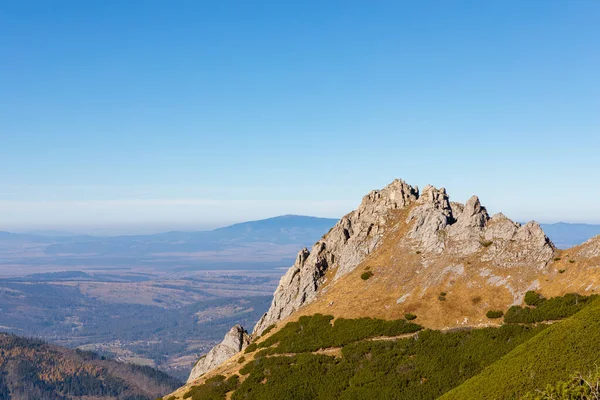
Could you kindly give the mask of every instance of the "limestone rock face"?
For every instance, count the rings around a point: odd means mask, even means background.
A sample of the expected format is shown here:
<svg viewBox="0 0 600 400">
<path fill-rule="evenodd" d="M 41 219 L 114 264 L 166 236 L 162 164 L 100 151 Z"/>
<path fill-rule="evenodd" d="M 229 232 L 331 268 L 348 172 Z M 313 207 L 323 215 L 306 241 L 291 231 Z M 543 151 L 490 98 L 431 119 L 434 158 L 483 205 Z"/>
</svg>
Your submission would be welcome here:
<svg viewBox="0 0 600 400">
<path fill-rule="evenodd" d="M 485 208 L 481 206 L 480 199 L 476 196 L 472 196 L 466 203 L 464 206 L 463 211 L 457 218 L 454 227 L 458 230 L 466 231 L 477 230 L 484 227 L 490 218 Z"/>
<path fill-rule="evenodd" d="M 359 264 L 380 244 L 389 211 L 404 208 L 418 199 L 418 188 L 411 186 L 400 180 L 396 180 L 380 191 L 373 191 L 364 197 L 358 209 L 346 215 L 320 240 L 309 251 L 305 248 L 300 251 L 294 264 L 281 279 L 270 308 L 256 324 L 253 334 L 260 335 L 265 328 L 291 314 L 303 305 L 314 300 L 320 287 L 324 282 L 324 274 L 331 269 L 335 269 L 334 281 L 351 271 Z"/>
<path fill-rule="evenodd" d="M 502 268 L 512 268 L 516 267 L 531 268 L 541 271 L 549 264 L 554 256 L 556 249 L 537 222 L 530 222 L 522 226 L 511 221 L 503 216 L 496 216 L 492 219 L 492 223 L 483 232 L 485 242 L 481 243 L 489 246 L 481 258 L 484 261 L 490 261 L 495 267 Z"/>
<path fill-rule="evenodd" d="M 242 350 L 250 344 L 251 338 L 245 330 L 239 325 L 235 325 L 225 336 L 222 342 L 209 351 L 206 355 L 199 359 L 193 368 L 187 382 L 189 383 L 195 380 L 207 372 L 215 368 L 228 359 Z"/>
<path fill-rule="evenodd" d="M 418 199 L 416 207 L 412 209 L 406 222 L 412 226 L 407 236 L 420 242 L 420 247 L 422 251 L 438 253 L 444 250 L 445 246 L 445 228 L 454 222 L 451 205 L 447 194 L 445 188 L 437 189 L 432 186 L 428 185 L 423 190 L 422 196 Z"/>
</svg>

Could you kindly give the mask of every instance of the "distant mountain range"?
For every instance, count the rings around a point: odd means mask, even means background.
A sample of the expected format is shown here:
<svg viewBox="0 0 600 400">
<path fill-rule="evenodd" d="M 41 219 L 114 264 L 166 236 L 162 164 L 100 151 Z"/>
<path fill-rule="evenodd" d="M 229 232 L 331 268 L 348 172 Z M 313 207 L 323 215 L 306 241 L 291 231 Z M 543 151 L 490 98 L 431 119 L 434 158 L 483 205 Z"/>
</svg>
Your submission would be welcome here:
<svg viewBox="0 0 600 400">
<path fill-rule="evenodd" d="M 177 268 L 267 268 L 287 266 L 292 263 L 297 252 L 304 247 L 309 247 L 330 229 L 338 220 L 295 215 L 285 215 L 267 219 L 240 223 L 208 231 L 197 231 L 193 232 L 175 231 L 144 235 L 102 236 L 56 234 L 52 232 L 45 234 L 0 232 L 0 262 L 17 265 L 82 266 L 104 266 L 125 267 L 133 265 L 144 265 L 160 268 L 177 266 Z M 557 247 L 564 248 L 579 244 L 600 233 L 600 225 L 558 223 L 554 224 L 541 224 L 544 230 Z"/>
<path fill-rule="evenodd" d="M 208 269 L 248 269 L 282 267 L 291 264 L 296 254 L 301 248 L 310 246 L 331 228 L 338 221 L 334 219 L 292 215 L 285 215 L 262 220 L 246 222 L 212 230 L 191 232 L 175 231 L 147 235 L 95 236 L 84 235 L 64 236 L 0 232 L 0 263 L 27 266 L 41 265 L 70 268 L 76 266 L 80 267 L 109 266 L 118 268 L 144 265 L 151 268 Z"/>
<path fill-rule="evenodd" d="M 139 255 L 144 254 L 214 252 L 229 250 L 233 248 L 246 247 L 261 243 L 283 246 L 291 244 L 309 246 L 334 225 L 338 220 L 303 216 L 287 215 L 266 219 L 241 223 L 209 231 L 197 231 L 193 232 L 177 231 L 146 235 L 135 235 L 104 237 L 86 236 L 52 238 L 53 244 L 44 250 L 46 254 L 88 254 L 93 253 L 99 255 Z"/>
</svg>

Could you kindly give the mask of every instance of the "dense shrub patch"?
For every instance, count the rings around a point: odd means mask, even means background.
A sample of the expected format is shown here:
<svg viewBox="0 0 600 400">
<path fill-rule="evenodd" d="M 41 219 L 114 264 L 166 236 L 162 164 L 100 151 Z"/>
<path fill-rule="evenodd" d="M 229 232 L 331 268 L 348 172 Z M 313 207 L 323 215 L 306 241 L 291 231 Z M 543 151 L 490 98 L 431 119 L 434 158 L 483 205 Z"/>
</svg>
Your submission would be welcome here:
<svg viewBox="0 0 600 400">
<path fill-rule="evenodd" d="M 367 280 L 373 276 L 374 275 L 372 271 L 366 271 L 361 274 L 361 279 L 363 280 Z"/>
<path fill-rule="evenodd" d="M 409 321 L 415 320 L 418 317 L 414 314 L 410 313 L 406 313 L 405 315 L 405 319 Z"/>
<path fill-rule="evenodd" d="M 226 393 L 236 389 L 239 384 L 239 377 L 235 375 L 227 379 L 222 375 L 218 375 L 207 380 L 204 384 L 192 387 L 183 397 L 185 399 L 191 398 L 191 400 L 224 400 L 226 397 Z"/>
<path fill-rule="evenodd" d="M 260 352 L 260 355 L 282 353 L 293 353 L 310 352 L 329 347 L 340 347 L 359 340 L 380 336 L 396 336 L 421 330 L 422 326 L 403 320 L 396 320 L 390 321 L 370 318 L 348 319 L 340 318 L 336 319 L 333 325 L 331 323 L 333 316 L 329 315 L 316 314 L 311 316 L 301 316 L 297 322 L 291 322 L 270 337 L 257 345 L 261 348 L 270 347 L 278 343 L 276 347 Z"/>
<path fill-rule="evenodd" d="M 530 392 L 521 399 L 524 400 L 588 400 L 600 398 L 600 374 L 597 372 L 584 376 L 580 374 L 575 374 L 569 381 L 561 381 L 553 385 L 547 385 L 544 391 L 540 391 Z"/>
<path fill-rule="evenodd" d="M 473 330 L 464 330 L 444 333 L 426 330 L 413 337 L 390 341 L 359 341 L 343 346 L 341 358 L 309 353 L 298 354 L 292 357 L 278 356 L 258 358 L 243 367 L 240 373 L 247 376 L 233 395 L 233 400 L 299 399 L 433 399 L 469 378 L 545 328 L 541 326 L 536 327 L 516 325 L 506 325 L 499 328 L 488 328 Z M 318 336 L 312 348 L 328 347 L 331 343 L 325 341 L 317 344 Z M 320 316 L 314 321 L 330 323 L 330 317 Z M 352 328 L 355 320 L 346 320 L 344 329 Z M 315 331 L 305 337 L 312 338 Z M 325 340 L 330 340 L 326 333 Z"/>
<path fill-rule="evenodd" d="M 276 325 L 274 324 L 269 325 L 266 329 L 262 332 L 261 336 L 265 336 L 274 328 L 275 328 Z"/>
<path fill-rule="evenodd" d="M 253 352 L 257 350 L 258 346 L 256 343 L 252 343 L 246 347 L 244 351 L 245 354 L 248 354 Z"/>
<path fill-rule="evenodd" d="M 534 291 L 528 291 L 525 296 L 524 299 L 525 303 L 530 306 L 536 306 L 540 304 L 545 300 L 543 296 L 540 294 Z"/>
<path fill-rule="evenodd" d="M 340 400 L 363 399 L 432 399 L 501 398 L 519 398 L 525 395 L 527 400 L 556 399 L 591 399 L 581 380 L 575 379 L 557 383 L 541 391 L 547 383 L 569 378 L 564 372 L 581 370 L 582 366 L 595 364 L 600 361 L 597 349 L 600 344 L 600 304 L 596 302 L 581 313 L 557 324 L 545 325 L 509 324 L 494 328 L 456 330 L 447 332 L 424 330 L 418 325 L 405 320 L 389 321 L 368 318 L 335 320 L 329 315 L 302 316 L 297 322 L 289 323 L 257 346 L 261 351 L 239 371 L 245 378 L 241 384 L 237 378 L 216 377 L 186 393 L 188 399 L 224 399 L 226 393 L 233 391 L 232 400 L 300 399 Z M 545 300 L 534 294 L 529 296 L 537 305 L 521 309 L 521 316 L 526 315 L 536 319 L 576 312 L 597 297 L 572 294 Z M 342 357 L 309 353 L 318 349 L 341 346 Z M 412 337 L 394 340 L 363 340 L 378 336 L 395 336 L 416 331 Z M 280 352 L 294 355 L 277 356 Z"/>
<path fill-rule="evenodd" d="M 504 312 L 500 310 L 489 310 L 488 312 L 487 310 L 486 316 L 487 318 L 494 319 L 501 318 L 504 314 Z"/>
<path fill-rule="evenodd" d="M 545 299 L 535 292 L 528 292 L 525 298 L 526 304 L 533 306 L 527 307 L 513 306 L 509 308 L 504 318 L 504 323 L 535 323 L 545 321 L 558 320 L 563 319 L 575 314 L 597 297 L 597 295 L 585 296 L 573 293 L 560 297 Z"/>
</svg>

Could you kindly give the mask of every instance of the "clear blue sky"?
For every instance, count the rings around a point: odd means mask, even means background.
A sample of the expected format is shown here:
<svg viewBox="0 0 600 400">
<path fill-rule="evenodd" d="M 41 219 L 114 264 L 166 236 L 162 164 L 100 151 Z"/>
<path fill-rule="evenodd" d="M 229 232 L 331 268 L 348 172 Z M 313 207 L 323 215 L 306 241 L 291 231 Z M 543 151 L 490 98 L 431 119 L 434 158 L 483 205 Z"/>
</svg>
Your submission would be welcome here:
<svg viewBox="0 0 600 400">
<path fill-rule="evenodd" d="M 428 183 L 447 188 L 453 200 L 462 201 L 477 193 L 491 212 L 501 211 L 517 220 L 600 222 L 600 1 L 347 1 L 62 1 L 0 1 L 0 230 L 51 228 L 79 230 L 109 228 L 125 232 L 180 227 L 205 227 L 287 213 L 338 217 L 354 208 L 369 190 L 381 187 L 398 177 L 421 187 Z"/>
</svg>

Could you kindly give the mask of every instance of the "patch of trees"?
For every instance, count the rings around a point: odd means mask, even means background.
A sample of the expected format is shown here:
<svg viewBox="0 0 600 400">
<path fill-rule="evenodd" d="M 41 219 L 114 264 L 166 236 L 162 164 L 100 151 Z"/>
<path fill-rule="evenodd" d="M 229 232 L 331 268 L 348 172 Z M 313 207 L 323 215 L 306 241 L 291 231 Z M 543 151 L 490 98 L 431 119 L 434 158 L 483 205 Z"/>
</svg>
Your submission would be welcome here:
<svg viewBox="0 0 600 400">
<path fill-rule="evenodd" d="M 504 314 L 504 312 L 500 310 L 490 310 L 486 312 L 486 317 L 490 319 L 494 319 L 501 318 Z"/>
<path fill-rule="evenodd" d="M 265 348 L 260 354 L 292 353 L 311 352 L 324 348 L 345 346 L 350 343 L 369 338 L 380 336 L 396 336 L 416 332 L 422 329 L 422 326 L 403 320 L 386 320 L 370 318 L 349 319 L 337 318 L 332 325 L 333 315 L 316 314 L 311 316 L 301 316 L 297 322 L 291 322 L 267 339 L 257 345 L 258 348 Z M 266 349 L 276 344 L 278 346 Z"/>
<path fill-rule="evenodd" d="M 0 400 L 11 399 L 32 399 L 65 400 L 75 397 L 108 397 L 120 400 L 151 400 L 180 386 L 181 382 L 157 370 L 147 367 L 118 363 L 92 352 L 71 350 L 51 345 L 36 339 L 30 339 L 8 334 L 0 334 Z"/>
<path fill-rule="evenodd" d="M 539 390 L 534 392 L 530 392 L 523 396 L 522 400 L 589 400 L 600 398 L 600 371 L 586 375 L 578 374 L 573 375 L 571 379 L 566 381 L 560 381 L 554 384 L 550 384 L 546 386 L 545 390 Z"/>
<path fill-rule="evenodd" d="M 525 296 L 526 307 L 516 306 L 511 306 L 504 317 L 504 323 L 536 323 L 545 321 L 560 320 L 573 315 L 578 312 L 597 297 L 597 295 L 585 296 L 573 293 L 567 294 L 561 297 L 555 297 L 548 299 L 533 291 L 528 291 Z"/>
<path fill-rule="evenodd" d="M 209 379 L 202 385 L 196 386 L 190 389 L 183 397 L 184 399 L 199 400 L 224 400 L 226 397 L 226 393 L 231 391 L 237 388 L 239 384 L 239 376 L 234 375 L 228 379 L 221 375 L 218 375 Z"/>
<path fill-rule="evenodd" d="M 542 331 L 546 326 L 505 325 L 501 327 L 446 332 L 423 330 L 413 337 L 388 341 L 361 340 L 346 344 L 342 349 L 342 357 L 338 358 L 321 354 L 301 353 L 291 357 L 287 356 L 260 357 L 245 365 L 239 372 L 246 377 L 231 396 L 233 400 L 307 399 L 311 398 L 326 399 L 390 398 L 397 399 L 433 399 L 475 375 L 520 344 Z M 319 344 L 319 336 L 315 336 L 307 351 L 332 345 L 327 333 Z M 325 316 L 313 316 L 320 324 L 331 321 Z M 312 330 L 305 338 L 310 338 L 321 330 Z M 358 320 L 348 320 L 346 329 Z M 358 327 L 365 322 L 357 322 Z"/>
</svg>

